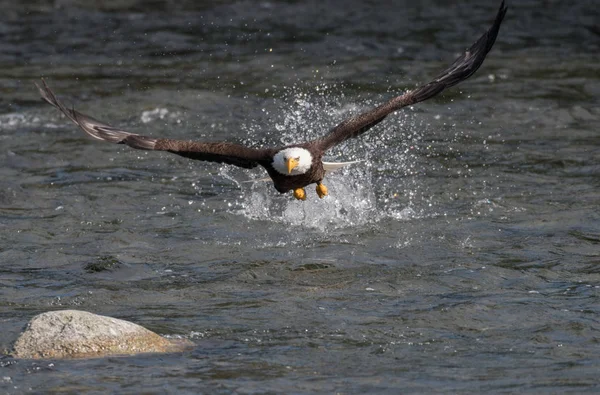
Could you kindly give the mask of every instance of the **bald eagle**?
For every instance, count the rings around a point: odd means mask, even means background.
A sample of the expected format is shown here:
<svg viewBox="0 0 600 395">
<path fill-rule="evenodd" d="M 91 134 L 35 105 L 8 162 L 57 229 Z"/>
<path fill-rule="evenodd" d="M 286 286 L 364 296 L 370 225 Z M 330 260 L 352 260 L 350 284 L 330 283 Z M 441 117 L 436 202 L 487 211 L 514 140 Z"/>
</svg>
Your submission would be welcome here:
<svg viewBox="0 0 600 395">
<path fill-rule="evenodd" d="M 325 151 L 349 139 L 360 136 L 385 119 L 387 115 L 404 107 L 424 101 L 472 76 L 481 65 L 494 44 L 507 9 L 503 0 L 493 25 L 469 48 L 446 69 L 430 82 L 396 97 L 368 111 L 345 120 L 330 130 L 328 134 L 315 140 L 281 147 L 259 148 L 252 148 L 228 142 L 202 142 L 155 138 L 128 132 L 111 126 L 63 105 L 50 89 L 43 79 L 41 86 L 36 84 L 44 100 L 61 111 L 67 117 L 93 138 L 113 143 L 124 144 L 136 149 L 166 151 L 191 159 L 229 164 L 250 169 L 260 165 L 266 170 L 278 192 L 285 193 L 292 190 L 295 199 L 306 200 L 305 186 L 316 183 L 316 192 L 321 199 L 329 193 L 323 182 L 326 173 L 348 163 L 330 163 L 322 161 Z"/>
</svg>

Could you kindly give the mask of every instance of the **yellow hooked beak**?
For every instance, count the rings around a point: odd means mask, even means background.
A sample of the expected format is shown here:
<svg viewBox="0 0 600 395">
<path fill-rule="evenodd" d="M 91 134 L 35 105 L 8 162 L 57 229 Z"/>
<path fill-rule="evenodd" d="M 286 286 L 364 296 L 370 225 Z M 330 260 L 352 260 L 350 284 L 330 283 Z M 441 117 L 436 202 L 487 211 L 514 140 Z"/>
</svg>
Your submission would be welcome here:
<svg viewBox="0 0 600 395">
<path fill-rule="evenodd" d="M 288 171 L 288 174 L 291 174 L 292 170 L 297 167 L 299 162 L 298 159 L 292 158 L 288 158 L 290 159 L 287 159 L 286 163 Z"/>
</svg>

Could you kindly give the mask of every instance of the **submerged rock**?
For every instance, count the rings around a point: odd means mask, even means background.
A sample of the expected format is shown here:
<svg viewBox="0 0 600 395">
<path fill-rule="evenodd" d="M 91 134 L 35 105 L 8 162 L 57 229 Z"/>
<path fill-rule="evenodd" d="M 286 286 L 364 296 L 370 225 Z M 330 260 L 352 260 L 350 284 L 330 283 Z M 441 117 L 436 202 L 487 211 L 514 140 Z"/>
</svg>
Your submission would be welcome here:
<svg viewBox="0 0 600 395">
<path fill-rule="evenodd" d="M 113 355 L 128 355 L 140 353 L 151 353 L 178 352 L 190 347 L 191 341 L 173 341 L 162 337 L 138 325 L 127 321 L 76 310 L 63 310 L 44 313 L 36 316 L 30 321 L 25 330 L 15 343 L 12 355 L 17 358 L 28 358 L 32 359 L 47 358 L 76 358 L 97 357 Z"/>
</svg>

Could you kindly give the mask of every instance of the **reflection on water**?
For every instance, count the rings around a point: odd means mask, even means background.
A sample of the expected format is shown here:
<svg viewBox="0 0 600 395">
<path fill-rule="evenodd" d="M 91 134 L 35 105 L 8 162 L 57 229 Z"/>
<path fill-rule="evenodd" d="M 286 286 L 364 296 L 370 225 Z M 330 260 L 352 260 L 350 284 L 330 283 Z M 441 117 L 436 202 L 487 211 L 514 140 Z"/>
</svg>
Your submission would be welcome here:
<svg viewBox="0 0 600 395">
<path fill-rule="evenodd" d="M 45 76 L 66 104 L 133 132 L 180 139 L 225 140 L 257 146 L 286 144 L 318 137 L 340 121 L 434 76 L 490 24 L 498 4 L 469 1 L 449 7 L 445 1 L 421 2 L 352 2 L 343 7 L 329 2 L 214 2 L 62 1 L 2 2 L 0 55 L 0 347 L 8 348 L 28 319 L 44 311 L 71 307 L 131 320 L 160 333 L 191 338 L 199 347 L 189 354 L 61 362 L 31 362 L 0 358 L 0 387 L 7 393 L 51 391 L 90 392 L 237 392 L 429 392 L 440 387 L 449 392 L 514 391 L 580 391 L 595 388 L 599 361 L 595 351 L 598 313 L 600 216 L 598 131 L 600 122 L 597 19 L 599 10 L 594 1 L 544 3 L 536 0 L 512 3 L 497 44 L 477 75 L 437 98 L 394 115 L 359 140 L 350 141 L 330 151 L 328 161 L 364 160 L 325 177 L 331 194 L 321 201 L 310 187 L 306 203 L 277 193 L 270 182 L 247 182 L 267 176 L 264 172 L 196 162 L 163 153 L 135 151 L 91 140 L 39 100 L 32 83 Z"/>
</svg>

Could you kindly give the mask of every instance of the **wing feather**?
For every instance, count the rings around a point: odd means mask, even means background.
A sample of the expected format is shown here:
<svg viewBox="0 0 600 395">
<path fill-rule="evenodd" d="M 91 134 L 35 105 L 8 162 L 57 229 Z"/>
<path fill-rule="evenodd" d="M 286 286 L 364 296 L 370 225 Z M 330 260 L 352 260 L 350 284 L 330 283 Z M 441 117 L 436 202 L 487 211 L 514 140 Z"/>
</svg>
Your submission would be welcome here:
<svg viewBox="0 0 600 395">
<path fill-rule="evenodd" d="M 481 37 L 446 69 L 430 82 L 393 99 L 369 111 L 348 119 L 342 122 L 331 130 L 328 134 L 316 141 L 324 151 L 348 139 L 357 137 L 364 133 L 383 120 L 389 114 L 402 108 L 428 99 L 440 93 L 445 89 L 455 85 L 468 78 L 477 71 L 495 42 L 501 24 L 507 10 L 503 0 L 493 24 Z"/>
<path fill-rule="evenodd" d="M 43 79 L 42 86 L 36 84 L 43 99 L 50 104 L 58 109 L 90 136 L 96 139 L 113 143 L 124 144 L 137 149 L 167 151 L 191 159 L 221 163 L 226 163 L 245 168 L 254 168 L 261 162 L 270 160 L 272 153 L 270 149 L 255 149 L 232 143 L 224 142 L 214 142 L 204 143 L 200 142 L 153 138 L 128 132 L 108 125 L 89 116 L 64 106 L 50 89 Z"/>
</svg>

